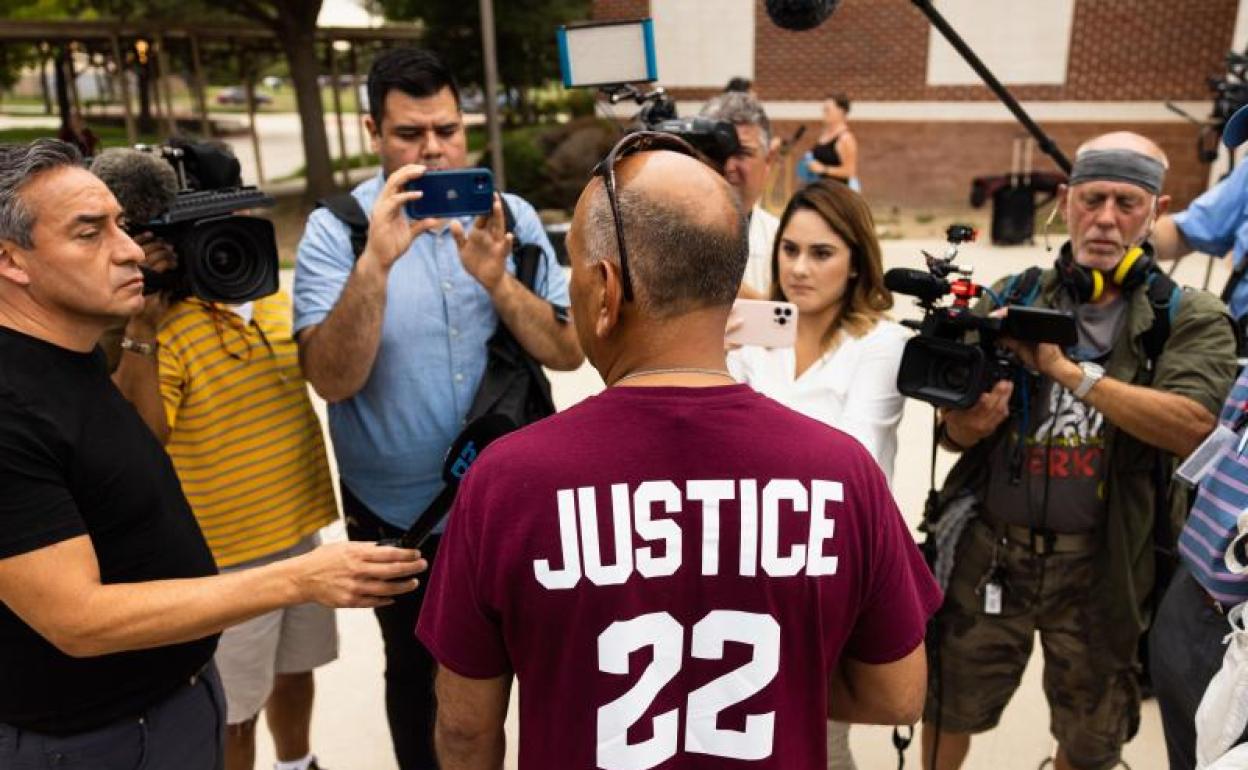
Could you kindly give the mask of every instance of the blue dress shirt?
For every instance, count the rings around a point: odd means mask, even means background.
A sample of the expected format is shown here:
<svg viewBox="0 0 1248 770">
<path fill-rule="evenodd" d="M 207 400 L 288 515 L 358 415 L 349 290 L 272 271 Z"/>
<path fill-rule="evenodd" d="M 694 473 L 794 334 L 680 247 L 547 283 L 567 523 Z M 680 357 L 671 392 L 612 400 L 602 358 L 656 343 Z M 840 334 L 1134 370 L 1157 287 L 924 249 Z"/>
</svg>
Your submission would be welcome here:
<svg viewBox="0 0 1248 770">
<path fill-rule="evenodd" d="M 442 488 L 441 469 L 445 453 L 463 425 L 486 366 L 486 343 L 499 320 L 487 293 L 463 266 L 448 226 L 421 234 L 395 264 L 389 274 L 380 348 L 367 382 L 354 397 L 328 406 L 330 432 L 341 478 L 348 488 L 379 517 L 398 528 L 406 528 Z M 311 214 L 297 252 L 293 299 L 295 332 L 322 322 L 335 305 L 355 264 L 347 226 L 322 207 Z M 541 245 L 546 259 L 535 280 L 536 293 L 553 304 L 569 305 L 567 280 L 532 205 L 509 193 L 506 198 L 515 218 L 515 234 L 520 242 Z M 380 174 L 356 187 L 352 193 L 365 211 L 370 213 L 384 181 Z M 465 229 L 471 227 L 471 218 L 463 218 Z M 508 256 L 508 270 L 514 273 L 514 264 Z"/>
<path fill-rule="evenodd" d="M 1220 257 L 1233 250 L 1233 265 L 1240 265 L 1248 250 L 1248 163 L 1240 163 L 1232 174 L 1197 198 L 1186 210 L 1175 215 L 1174 221 L 1188 243 L 1197 250 Z M 1248 277 L 1238 283 L 1229 303 L 1232 316 L 1237 319 L 1248 313 Z"/>
</svg>

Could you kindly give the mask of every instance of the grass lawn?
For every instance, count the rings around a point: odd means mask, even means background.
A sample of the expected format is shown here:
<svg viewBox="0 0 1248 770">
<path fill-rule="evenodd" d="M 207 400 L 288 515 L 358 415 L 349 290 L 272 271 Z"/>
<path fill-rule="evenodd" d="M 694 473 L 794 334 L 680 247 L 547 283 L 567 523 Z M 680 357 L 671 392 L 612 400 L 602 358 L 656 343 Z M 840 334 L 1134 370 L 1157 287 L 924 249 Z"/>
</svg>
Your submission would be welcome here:
<svg viewBox="0 0 1248 770">
<path fill-rule="evenodd" d="M 55 137 L 58 129 L 52 128 L 28 127 L 19 127 L 0 130 L 0 143 L 20 143 L 43 137 Z M 99 137 L 102 147 L 122 147 L 129 146 L 124 126 L 97 125 L 92 127 L 92 131 Z M 159 143 L 160 139 L 157 135 L 140 133 L 137 138 L 139 143 L 150 144 Z"/>
</svg>

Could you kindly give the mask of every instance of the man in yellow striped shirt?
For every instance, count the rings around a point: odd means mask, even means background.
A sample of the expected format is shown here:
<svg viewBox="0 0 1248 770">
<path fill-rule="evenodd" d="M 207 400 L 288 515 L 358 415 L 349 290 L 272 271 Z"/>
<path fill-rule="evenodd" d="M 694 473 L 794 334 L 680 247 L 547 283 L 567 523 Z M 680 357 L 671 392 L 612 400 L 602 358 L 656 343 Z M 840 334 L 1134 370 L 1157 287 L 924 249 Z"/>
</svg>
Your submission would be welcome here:
<svg viewBox="0 0 1248 770">
<path fill-rule="evenodd" d="M 338 517 L 321 429 L 309 399 L 292 337 L 290 300 L 281 293 L 240 305 L 225 305 L 187 296 L 164 311 L 159 300 L 129 322 L 124 350 L 155 365 L 141 377 L 125 378 L 117 383 L 167 448 L 189 502 L 221 571 L 249 568 L 304 553 L 318 545 L 317 531 Z M 254 765 L 256 721 L 263 707 L 273 734 L 279 770 L 316 770 L 309 739 L 314 688 L 313 669 L 337 658 L 337 634 L 332 610 L 318 605 L 301 605 L 265 615 L 224 631 L 216 657 L 227 700 L 226 770 L 251 770 Z M 140 236 L 150 264 L 172 258 L 165 244 Z M 123 373 L 144 368 L 125 367 Z"/>
</svg>

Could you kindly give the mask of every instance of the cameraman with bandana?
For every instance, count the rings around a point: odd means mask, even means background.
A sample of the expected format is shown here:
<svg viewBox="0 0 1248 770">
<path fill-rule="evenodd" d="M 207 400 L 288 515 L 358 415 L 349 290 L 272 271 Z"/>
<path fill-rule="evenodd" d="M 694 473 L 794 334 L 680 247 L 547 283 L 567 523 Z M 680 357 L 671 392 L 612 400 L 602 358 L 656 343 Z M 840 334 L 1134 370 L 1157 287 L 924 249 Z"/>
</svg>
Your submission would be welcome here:
<svg viewBox="0 0 1248 770">
<path fill-rule="evenodd" d="M 1073 312 L 1079 342 L 1070 348 L 1005 339 L 1031 375 L 997 383 L 972 409 L 945 411 L 939 431 L 944 447 L 962 454 L 940 494 L 939 518 L 969 511 L 970 517 L 958 540 L 944 605 L 929 631 L 929 684 L 923 734 L 924 767 L 958 768 L 969 750 L 971 735 L 993 729 L 1020 681 L 1038 631 L 1044 654 L 1044 690 L 1052 712 L 1051 728 L 1058 743 L 1056 769 L 1103 770 L 1118 764 L 1122 746 L 1138 728 L 1137 644 L 1146 624 L 1154 574 L 1154 529 L 1174 459 L 1188 455 L 1215 425 L 1214 416 L 1234 377 L 1234 335 L 1222 304 L 1206 292 L 1171 290 L 1164 305 L 1155 301 L 1154 283 L 1168 280 L 1156 270 L 1146 239 L 1170 200 L 1161 193 L 1167 160 L 1155 143 L 1135 134 L 1113 132 L 1080 146 L 1068 186 L 1061 189 L 1058 205 L 1071 233 L 1054 266 L 1043 271 L 1002 279 L 976 311 L 993 312 L 997 301 Z M 1164 342 L 1156 346 L 1155 320 L 1166 312 Z"/>
</svg>

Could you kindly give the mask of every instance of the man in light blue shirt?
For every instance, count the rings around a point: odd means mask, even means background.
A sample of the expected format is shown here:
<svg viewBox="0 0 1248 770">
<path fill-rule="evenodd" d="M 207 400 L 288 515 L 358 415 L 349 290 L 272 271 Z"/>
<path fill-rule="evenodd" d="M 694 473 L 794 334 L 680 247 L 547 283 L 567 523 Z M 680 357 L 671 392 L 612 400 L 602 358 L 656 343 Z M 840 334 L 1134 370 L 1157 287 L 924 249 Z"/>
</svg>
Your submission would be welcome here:
<svg viewBox="0 0 1248 770">
<path fill-rule="evenodd" d="M 1248 163 L 1240 163 L 1231 174 L 1197 198 L 1185 211 L 1161 217 L 1150 240 L 1159 259 L 1176 259 L 1196 250 L 1219 257 L 1232 253 L 1234 268 L 1244 268 L 1248 257 Z M 1235 148 L 1248 139 L 1248 107 L 1241 107 L 1229 120 L 1223 132 L 1223 142 L 1230 148 Z M 1248 313 L 1248 275 L 1235 282 L 1229 297 L 1224 296 L 1233 317 L 1242 325 Z"/>
<path fill-rule="evenodd" d="M 330 430 L 341 477 L 344 511 L 351 539 L 372 540 L 399 536 L 442 488 L 440 470 L 445 452 L 462 427 L 487 363 L 486 343 L 500 321 L 537 362 L 554 369 L 575 369 L 583 357 L 564 309 L 569 304 L 566 280 L 533 208 L 515 195 L 505 196 L 515 218 L 514 239 L 541 246 L 545 257 L 531 292 L 514 277 L 510 257 L 512 237 L 504 232 L 497 202 L 488 227 L 475 227 L 471 219 L 410 221 L 403 206 L 418 195 L 403 188 L 428 170 L 466 167 L 466 138 L 455 78 L 431 52 L 405 48 L 386 51 L 375 60 L 368 78 L 370 115 L 364 119 L 384 172 L 352 191 L 370 220 L 367 244 L 356 260 L 347 226 L 323 208 L 312 213 L 298 250 L 294 291 L 294 323 L 304 374 L 329 405 Z M 433 752 L 432 659 L 413 635 L 424 590 L 377 611 L 386 649 L 387 713 L 401 770 L 436 768 Z M 432 563 L 438 544 L 435 536 L 421 550 Z"/>
</svg>

